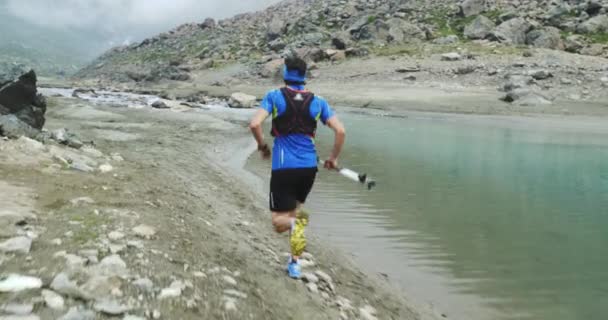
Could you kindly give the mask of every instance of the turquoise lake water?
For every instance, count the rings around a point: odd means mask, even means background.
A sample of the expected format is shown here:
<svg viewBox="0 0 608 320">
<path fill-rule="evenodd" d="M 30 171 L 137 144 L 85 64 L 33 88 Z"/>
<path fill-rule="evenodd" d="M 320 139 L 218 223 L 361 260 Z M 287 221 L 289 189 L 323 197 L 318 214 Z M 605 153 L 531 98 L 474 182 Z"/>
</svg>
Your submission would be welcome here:
<svg viewBox="0 0 608 320">
<path fill-rule="evenodd" d="M 317 235 L 350 253 L 368 272 L 383 273 L 397 286 L 403 288 L 417 303 L 430 304 L 452 319 L 545 319 L 550 320 L 608 319 L 608 157 L 608 133 L 586 130 L 584 126 L 565 128 L 529 120 L 513 121 L 506 119 L 475 120 L 443 118 L 397 118 L 345 115 L 343 119 L 347 127 L 348 138 L 341 164 L 355 170 L 368 173 L 378 180 L 378 187 L 371 192 L 335 174 L 322 171 L 308 204 L 313 213 L 311 228 Z M 330 151 L 332 137 L 330 130 L 322 129 L 317 142 L 321 155 Z"/>
</svg>

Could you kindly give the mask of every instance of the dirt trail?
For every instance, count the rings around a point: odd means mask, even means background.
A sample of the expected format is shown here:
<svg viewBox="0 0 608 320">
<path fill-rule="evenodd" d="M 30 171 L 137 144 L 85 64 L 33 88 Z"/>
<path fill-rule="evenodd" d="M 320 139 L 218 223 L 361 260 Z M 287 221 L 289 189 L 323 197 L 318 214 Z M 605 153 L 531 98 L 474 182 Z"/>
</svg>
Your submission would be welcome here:
<svg viewBox="0 0 608 320">
<path fill-rule="evenodd" d="M 0 280 L 12 273 L 25 274 L 43 279 L 43 288 L 59 291 L 65 300 L 65 308 L 54 310 L 41 298 L 39 290 L 28 290 L 16 293 L 0 293 L 0 319 L 5 305 L 33 306 L 31 312 L 43 319 L 58 319 L 73 307 L 72 312 L 84 314 L 92 308 L 97 319 L 109 318 L 109 314 L 168 319 L 433 319 L 433 312 L 414 306 L 382 279 L 361 273 L 347 257 L 315 239 L 311 242 L 308 272 L 323 271 L 332 279 L 318 279 L 315 286 L 289 279 L 284 272 L 286 238 L 272 233 L 259 181 L 240 167 L 252 146 L 241 116 L 215 115 L 200 110 L 182 111 L 96 107 L 76 99 L 52 98 L 47 128 L 66 127 L 82 136 L 84 141 L 93 141 L 102 155 L 89 151 L 99 164 L 109 163 L 114 170 L 107 173 L 95 172 L 87 173 L 70 170 L 54 156 L 48 156 L 48 149 L 68 147 L 44 146 L 29 157 L 40 161 L 26 162 L 3 158 L 0 167 L 0 194 L 22 194 L 14 198 L 1 198 L 4 203 L 18 203 L 10 208 L 23 213 L 35 208 L 37 219 L 29 219 L 17 226 L 19 232 L 29 231 L 34 239 L 28 254 L 0 253 Z M 93 292 L 93 297 L 75 296 L 57 289 L 52 283 L 60 272 L 68 274 L 81 290 Z M 13 146 L 22 142 L 1 141 L 0 148 L 19 154 Z M 142 225 L 154 230 L 145 236 L 136 227 Z M 110 301 L 124 308 L 115 311 L 104 303 Z M 100 275 L 100 267 L 113 266 Z M 142 285 L 142 280 L 152 281 L 150 285 Z"/>
</svg>

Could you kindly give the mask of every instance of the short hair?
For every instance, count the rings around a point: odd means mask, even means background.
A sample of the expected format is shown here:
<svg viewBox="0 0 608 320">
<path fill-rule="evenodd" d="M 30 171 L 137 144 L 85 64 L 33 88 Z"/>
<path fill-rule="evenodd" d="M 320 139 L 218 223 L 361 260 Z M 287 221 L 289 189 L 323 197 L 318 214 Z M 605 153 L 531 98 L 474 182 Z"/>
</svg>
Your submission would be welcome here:
<svg viewBox="0 0 608 320">
<path fill-rule="evenodd" d="M 285 65 L 288 70 L 297 70 L 300 75 L 300 76 L 304 77 L 306 76 L 307 68 L 307 64 L 304 60 L 297 56 L 293 55 L 285 58 Z"/>
</svg>

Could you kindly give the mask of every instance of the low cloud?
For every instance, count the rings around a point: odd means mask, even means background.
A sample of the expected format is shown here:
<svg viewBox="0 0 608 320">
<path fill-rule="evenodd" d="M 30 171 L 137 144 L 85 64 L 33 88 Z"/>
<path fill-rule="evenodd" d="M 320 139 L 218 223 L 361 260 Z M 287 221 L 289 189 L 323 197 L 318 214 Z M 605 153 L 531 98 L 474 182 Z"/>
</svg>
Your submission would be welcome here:
<svg viewBox="0 0 608 320">
<path fill-rule="evenodd" d="M 117 40 L 138 39 L 150 36 L 188 22 L 201 22 L 208 17 L 219 19 L 224 18 L 240 13 L 258 10 L 280 1 L 278 0 L 53 0 L 4 0 L 9 13 L 27 22 L 48 28 L 79 30 L 95 32 L 109 36 Z"/>
</svg>

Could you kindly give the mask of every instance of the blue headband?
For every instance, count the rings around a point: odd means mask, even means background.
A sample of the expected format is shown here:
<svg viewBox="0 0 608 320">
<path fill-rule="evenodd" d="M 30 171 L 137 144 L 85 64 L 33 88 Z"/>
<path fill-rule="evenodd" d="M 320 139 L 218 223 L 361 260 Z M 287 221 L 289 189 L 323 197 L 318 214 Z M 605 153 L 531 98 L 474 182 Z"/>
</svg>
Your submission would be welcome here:
<svg viewBox="0 0 608 320">
<path fill-rule="evenodd" d="M 288 70 L 286 66 L 284 66 L 283 73 L 284 79 L 285 81 L 298 82 L 302 83 L 306 81 L 306 77 L 305 75 L 301 75 L 298 70 Z"/>
</svg>

